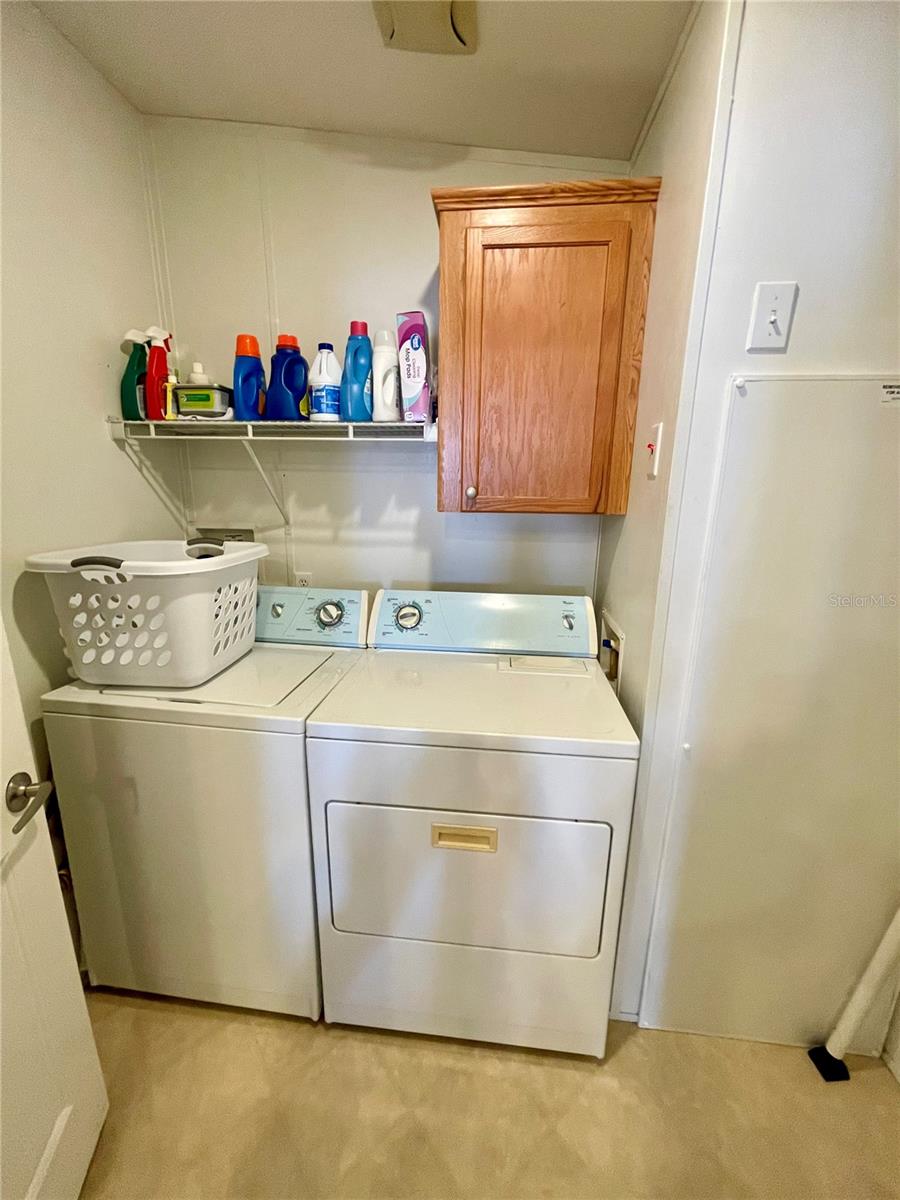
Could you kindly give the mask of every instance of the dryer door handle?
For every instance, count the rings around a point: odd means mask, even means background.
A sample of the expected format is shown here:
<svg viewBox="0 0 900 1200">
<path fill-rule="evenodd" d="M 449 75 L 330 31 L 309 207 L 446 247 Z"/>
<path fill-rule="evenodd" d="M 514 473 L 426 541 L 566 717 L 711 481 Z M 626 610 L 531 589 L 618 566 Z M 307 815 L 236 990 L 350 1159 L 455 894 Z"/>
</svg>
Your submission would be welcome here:
<svg viewBox="0 0 900 1200">
<path fill-rule="evenodd" d="M 496 827 L 465 826 L 433 823 L 431 827 L 431 843 L 433 848 L 475 851 L 495 853 L 497 849 L 498 831 Z"/>
</svg>

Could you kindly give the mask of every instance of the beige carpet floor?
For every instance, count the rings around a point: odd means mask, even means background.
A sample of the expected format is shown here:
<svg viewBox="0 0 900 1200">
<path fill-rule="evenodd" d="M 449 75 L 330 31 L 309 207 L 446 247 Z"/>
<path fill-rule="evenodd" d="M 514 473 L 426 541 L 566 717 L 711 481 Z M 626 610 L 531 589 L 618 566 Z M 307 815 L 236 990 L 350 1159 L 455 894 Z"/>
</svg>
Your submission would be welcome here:
<svg viewBox="0 0 900 1200">
<path fill-rule="evenodd" d="M 852 1059 L 850 1083 L 824 1085 L 801 1050 L 613 1025 L 606 1061 L 325 1025 L 243 1011 L 95 991 L 88 1001 L 110 1095 L 109 1116 L 82 1194 L 84 1200 L 301 1200 L 324 1197 L 510 1200 L 532 1197 L 686 1200 L 764 1197 L 774 1200 L 875 1200 L 900 1196 L 900 1088 L 880 1060 Z"/>
</svg>

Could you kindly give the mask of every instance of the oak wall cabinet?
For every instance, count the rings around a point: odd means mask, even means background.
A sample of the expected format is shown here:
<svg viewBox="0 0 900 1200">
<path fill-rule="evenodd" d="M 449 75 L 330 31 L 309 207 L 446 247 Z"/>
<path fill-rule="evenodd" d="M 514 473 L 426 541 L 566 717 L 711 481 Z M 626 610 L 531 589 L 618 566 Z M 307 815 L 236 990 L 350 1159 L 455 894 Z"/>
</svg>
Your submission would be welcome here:
<svg viewBox="0 0 900 1200">
<path fill-rule="evenodd" d="M 624 513 L 627 504 L 656 205 L 660 180 L 645 178 L 509 187 L 434 189 L 432 196 L 440 227 L 439 462 L 438 506 L 441 511 Z"/>
</svg>

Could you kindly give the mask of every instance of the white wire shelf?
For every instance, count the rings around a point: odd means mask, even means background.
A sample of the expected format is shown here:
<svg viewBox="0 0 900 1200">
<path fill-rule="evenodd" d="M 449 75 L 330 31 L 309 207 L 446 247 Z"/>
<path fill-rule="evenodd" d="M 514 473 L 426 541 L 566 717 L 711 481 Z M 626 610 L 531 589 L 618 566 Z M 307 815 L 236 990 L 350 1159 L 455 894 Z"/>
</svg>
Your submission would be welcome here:
<svg viewBox="0 0 900 1200">
<path fill-rule="evenodd" d="M 114 441 L 127 442 L 148 440 L 159 441 L 173 440 L 181 442 L 194 441 L 214 442 L 235 441 L 247 443 L 300 441 L 351 442 L 397 441 L 420 443 L 433 442 L 437 440 L 437 424 L 360 422 L 356 423 L 281 422 L 275 421 L 249 422 L 205 420 L 129 421 L 115 417 L 107 417 L 109 435 Z"/>
</svg>

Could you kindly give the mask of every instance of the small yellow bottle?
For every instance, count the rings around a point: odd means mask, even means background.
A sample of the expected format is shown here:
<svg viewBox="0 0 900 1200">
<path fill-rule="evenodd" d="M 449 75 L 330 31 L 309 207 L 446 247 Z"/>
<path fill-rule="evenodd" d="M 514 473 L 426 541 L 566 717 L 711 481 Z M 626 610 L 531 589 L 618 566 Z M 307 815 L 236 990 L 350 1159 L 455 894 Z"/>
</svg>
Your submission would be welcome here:
<svg viewBox="0 0 900 1200">
<path fill-rule="evenodd" d="M 166 420 L 173 420 L 178 418 L 178 409 L 175 398 L 175 388 L 179 382 L 176 374 L 170 372 L 164 387 L 164 406 L 165 404 L 164 416 Z"/>
</svg>

